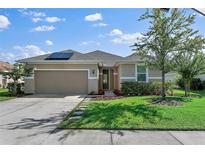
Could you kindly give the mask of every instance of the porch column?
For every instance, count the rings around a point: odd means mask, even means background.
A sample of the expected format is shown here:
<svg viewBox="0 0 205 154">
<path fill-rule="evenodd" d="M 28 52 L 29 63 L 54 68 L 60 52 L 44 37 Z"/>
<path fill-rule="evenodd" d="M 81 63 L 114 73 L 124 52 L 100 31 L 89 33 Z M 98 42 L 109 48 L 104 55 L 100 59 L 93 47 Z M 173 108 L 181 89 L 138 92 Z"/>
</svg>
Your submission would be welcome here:
<svg viewBox="0 0 205 154">
<path fill-rule="evenodd" d="M 103 89 L 103 68 L 101 67 L 99 67 L 99 89 Z"/>
<path fill-rule="evenodd" d="M 118 89 L 119 91 L 119 67 L 115 67 L 114 70 L 114 75 L 113 73 L 114 77 L 114 89 Z"/>
</svg>

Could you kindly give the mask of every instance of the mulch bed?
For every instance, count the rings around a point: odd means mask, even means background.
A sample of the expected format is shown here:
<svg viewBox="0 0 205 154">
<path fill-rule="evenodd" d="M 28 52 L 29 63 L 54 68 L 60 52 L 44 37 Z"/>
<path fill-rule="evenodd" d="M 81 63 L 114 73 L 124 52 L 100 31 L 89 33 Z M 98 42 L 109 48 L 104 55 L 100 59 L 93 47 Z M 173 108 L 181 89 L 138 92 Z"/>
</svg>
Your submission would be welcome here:
<svg viewBox="0 0 205 154">
<path fill-rule="evenodd" d="M 159 105 L 163 105 L 174 106 L 180 106 L 184 103 L 174 100 L 167 100 L 157 99 L 153 99 L 155 100 L 151 100 L 151 104 Z"/>
</svg>

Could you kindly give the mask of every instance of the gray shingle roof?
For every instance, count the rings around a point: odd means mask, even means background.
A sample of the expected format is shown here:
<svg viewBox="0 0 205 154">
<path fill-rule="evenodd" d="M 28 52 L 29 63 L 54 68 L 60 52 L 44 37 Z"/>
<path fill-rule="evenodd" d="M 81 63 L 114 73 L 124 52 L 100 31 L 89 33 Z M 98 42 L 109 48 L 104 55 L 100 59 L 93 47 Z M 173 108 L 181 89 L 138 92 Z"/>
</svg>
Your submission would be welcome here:
<svg viewBox="0 0 205 154">
<path fill-rule="evenodd" d="M 98 50 L 91 52 L 86 53 L 82 53 L 72 50 L 65 50 L 60 52 L 67 53 L 73 53 L 73 54 L 69 60 L 63 60 L 68 62 L 71 61 L 81 61 L 86 62 L 90 61 L 95 62 L 104 62 L 102 63 L 106 66 L 111 66 L 115 64 L 116 62 L 125 61 L 133 61 L 140 60 L 140 58 L 134 54 L 127 57 L 123 57 L 106 52 Z M 27 63 L 32 62 L 52 62 L 52 60 L 44 60 L 52 53 L 48 54 L 47 54 L 34 57 L 18 60 L 17 62 Z"/>
<path fill-rule="evenodd" d="M 59 52 L 68 53 L 73 53 L 72 57 L 68 60 L 94 60 L 93 58 L 85 54 L 83 54 L 79 52 L 72 50 L 63 50 L 65 51 L 61 51 Z M 46 61 L 48 60 L 45 60 L 48 56 L 52 54 L 52 53 L 48 54 L 47 54 L 33 57 L 19 60 L 16 62 L 29 62 Z"/>
<path fill-rule="evenodd" d="M 128 56 L 123 59 L 123 60 L 127 61 L 125 60 L 132 61 L 142 61 L 142 58 L 139 56 L 135 54 L 132 54 Z"/>
<path fill-rule="evenodd" d="M 98 50 L 91 52 L 85 54 L 92 57 L 96 60 L 102 61 L 104 66 L 113 66 L 116 62 L 117 61 L 123 60 L 123 57 L 116 55 L 106 52 Z"/>
<path fill-rule="evenodd" d="M 102 61 L 107 60 L 122 60 L 123 58 L 123 57 L 116 55 L 106 52 L 98 50 L 95 51 L 86 53 L 86 55 L 90 56 L 96 59 L 97 60 L 104 60 Z"/>
</svg>

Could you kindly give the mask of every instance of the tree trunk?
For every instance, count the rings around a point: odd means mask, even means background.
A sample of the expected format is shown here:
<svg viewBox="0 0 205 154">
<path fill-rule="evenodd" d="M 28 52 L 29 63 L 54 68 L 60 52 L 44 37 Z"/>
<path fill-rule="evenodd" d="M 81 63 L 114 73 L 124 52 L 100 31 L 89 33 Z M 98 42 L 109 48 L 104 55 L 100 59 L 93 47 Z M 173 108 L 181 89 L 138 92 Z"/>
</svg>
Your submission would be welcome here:
<svg viewBox="0 0 205 154">
<path fill-rule="evenodd" d="M 188 96 L 190 96 L 190 81 L 188 81 L 188 86 L 187 90 L 188 92 Z"/>
<path fill-rule="evenodd" d="M 162 73 L 162 91 L 161 95 L 163 100 L 167 99 L 166 98 L 166 94 L 165 85 L 165 72 L 163 68 Z"/>
<path fill-rule="evenodd" d="M 185 89 L 185 97 L 188 97 L 189 96 L 190 82 L 191 81 L 185 81 L 184 85 Z"/>
</svg>

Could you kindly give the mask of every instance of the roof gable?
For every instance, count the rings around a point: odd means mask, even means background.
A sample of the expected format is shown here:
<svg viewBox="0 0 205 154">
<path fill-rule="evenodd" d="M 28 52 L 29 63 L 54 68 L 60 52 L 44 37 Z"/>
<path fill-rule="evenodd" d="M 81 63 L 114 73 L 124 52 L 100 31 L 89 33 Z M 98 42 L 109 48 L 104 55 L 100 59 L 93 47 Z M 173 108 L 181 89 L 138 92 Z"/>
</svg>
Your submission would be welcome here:
<svg viewBox="0 0 205 154">
<path fill-rule="evenodd" d="M 86 55 L 90 56 L 97 60 L 119 60 L 123 59 L 123 57 L 116 55 L 106 52 L 98 50 L 95 51 L 86 53 Z"/>
</svg>

